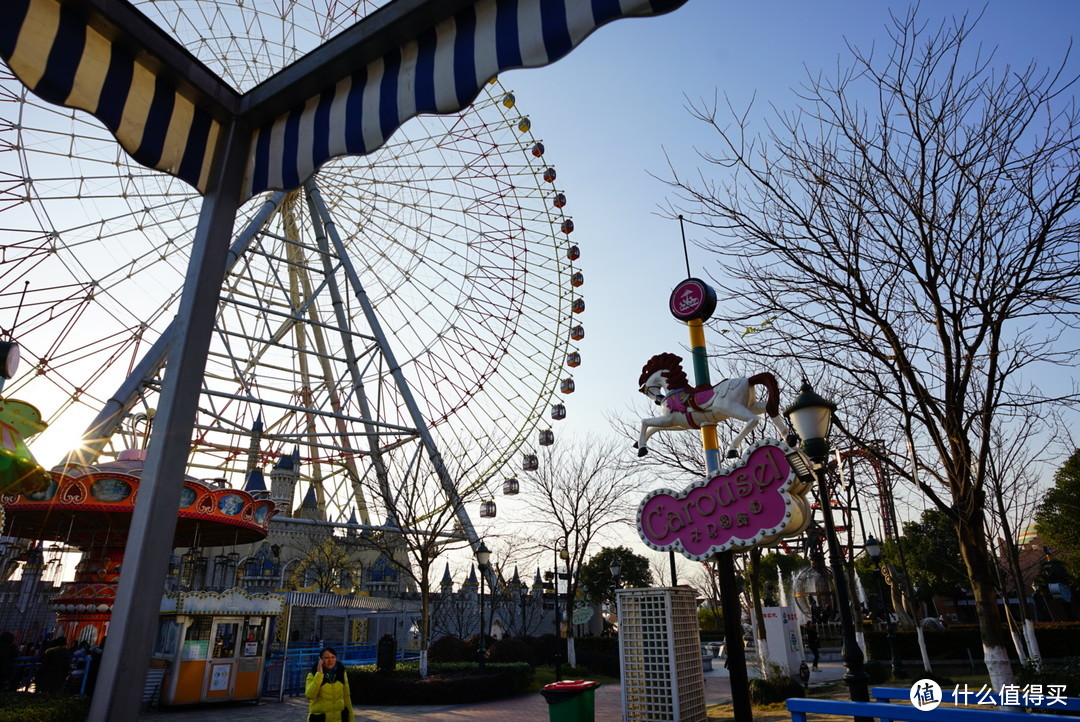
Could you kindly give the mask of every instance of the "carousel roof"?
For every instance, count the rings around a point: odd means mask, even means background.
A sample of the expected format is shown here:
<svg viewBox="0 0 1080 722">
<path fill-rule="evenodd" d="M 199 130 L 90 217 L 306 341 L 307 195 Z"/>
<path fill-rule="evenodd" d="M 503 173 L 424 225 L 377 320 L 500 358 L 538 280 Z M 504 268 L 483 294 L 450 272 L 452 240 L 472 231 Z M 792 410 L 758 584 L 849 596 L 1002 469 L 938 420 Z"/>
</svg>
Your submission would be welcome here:
<svg viewBox="0 0 1080 722">
<path fill-rule="evenodd" d="M 62 541 L 79 547 L 120 545 L 124 543 L 139 492 L 141 463 L 137 470 L 129 462 L 139 462 L 122 457 L 119 461 L 94 467 L 68 467 L 50 472 L 51 482 L 44 490 L 29 494 L 3 494 L 0 499 L 7 516 L 7 535 L 21 538 Z M 248 491 L 215 486 L 190 478 L 180 479 L 178 517 L 173 546 L 212 545 L 255 542 L 266 537 L 269 522 L 274 513 L 274 503 L 267 499 L 257 499 Z"/>
</svg>

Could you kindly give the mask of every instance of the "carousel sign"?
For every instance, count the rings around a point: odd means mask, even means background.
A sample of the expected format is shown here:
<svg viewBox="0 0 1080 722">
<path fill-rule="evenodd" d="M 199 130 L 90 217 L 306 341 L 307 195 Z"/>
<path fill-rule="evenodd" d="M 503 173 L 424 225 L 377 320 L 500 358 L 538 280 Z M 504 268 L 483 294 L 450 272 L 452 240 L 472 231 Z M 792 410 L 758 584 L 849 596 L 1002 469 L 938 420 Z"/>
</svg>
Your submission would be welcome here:
<svg viewBox="0 0 1080 722">
<path fill-rule="evenodd" d="M 647 545 L 659 551 L 676 549 L 689 558 L 701 561 L 723 551 L 769 545 L 782 537 L 802 533 L 810 519 L 810 508 L 804 496 L 808 486 L 797 478 L 784 450 L 778 442 L 767 440 L 753 445 L 734 468 L 688 486 L 681 493 L 661 488 L 648 494 L 639 506 L 637 525 L 640 536 Z"/>
</svg>

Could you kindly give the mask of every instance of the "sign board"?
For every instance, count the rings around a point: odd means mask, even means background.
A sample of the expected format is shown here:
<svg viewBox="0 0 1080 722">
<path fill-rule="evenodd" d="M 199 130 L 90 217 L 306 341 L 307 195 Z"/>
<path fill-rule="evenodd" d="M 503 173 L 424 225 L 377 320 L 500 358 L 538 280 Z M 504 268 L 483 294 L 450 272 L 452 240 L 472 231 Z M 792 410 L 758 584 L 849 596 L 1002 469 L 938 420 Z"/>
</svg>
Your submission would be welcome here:
<svg viewBox="0 0 1080 722">
<path fill-rule="evenodd" d="M 797 615 L 792 607 L 763 607 L 762 613 L 766 633 L 769 661 L 779 665 L 786 675 L 797 675 L 799 667 L 805 657 Z"/>
<path fill-rule="evenodd" d="M 688 278 L 678 284 L 669 297 L 669 309 L 673 316 L 680 321 L 703 320 L 710 318 L 715 309 L 717 301 L 715 291 L 705 282 L 695 278 Z"/>
<path fill-rule="evenodd" d="M 681 492 L 661 488 L 648 494 L 639 506 L 637 524 L 640 537 L 650 547 L 659 551 L 679 550 L 684 556 L 699 561 L 707 560 L 714 554 L 734 548 L 745 548 L 786 535 L 801 532 L 809 520 L 809 510 L 801 494 L 792 494 L 792 488 L 797 482 L 794 472 L 779 442 L 767 440 L 752 445 L 735 467 L 724 471 L 715 477 L 691 484 Z"/>
<path fill-rule="evenodd" d="M 214 664 L 212 667 L 209 691 L 223 691 L 228 690 L 232 664 Z"/>
</svg>

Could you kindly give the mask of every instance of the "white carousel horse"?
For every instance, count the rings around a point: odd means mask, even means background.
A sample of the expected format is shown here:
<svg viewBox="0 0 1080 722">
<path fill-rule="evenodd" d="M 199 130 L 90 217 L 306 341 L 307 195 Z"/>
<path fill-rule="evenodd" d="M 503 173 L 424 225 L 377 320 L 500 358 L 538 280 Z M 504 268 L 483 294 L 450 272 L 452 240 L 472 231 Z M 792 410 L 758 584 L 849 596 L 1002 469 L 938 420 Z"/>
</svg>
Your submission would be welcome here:
<svg viewBox="0 0 1080 722">
<path fill-rule="evenodd" d="M 776 379 L 771 373 L 763 372 L 749 378 L 727 379 L 711 387 L 691 387 L 681 364 L 681 357 L 667 352 L 651 357 L 643 368 L 639 379 L 640 391 L 668 410 L 666 415 L 642 419 L 640 439 L 636 444 L 639 457 L 647 454 L 647 441 L 656 431 L 698 429 L 704 425 L 713 425 L 725 419 L 732 418 L 747 422 L 727 447 L 726 458 L 737 458 L 739 445 L 759 423 L 759 415 L 765 413 L 784 439 L 789 439 L 794 432 L 781 420 L 779 413 L 779 394 Z M 766 401 L 758 400 L 756 386 L 764 386 L 768 393 Z"/>
</svg>

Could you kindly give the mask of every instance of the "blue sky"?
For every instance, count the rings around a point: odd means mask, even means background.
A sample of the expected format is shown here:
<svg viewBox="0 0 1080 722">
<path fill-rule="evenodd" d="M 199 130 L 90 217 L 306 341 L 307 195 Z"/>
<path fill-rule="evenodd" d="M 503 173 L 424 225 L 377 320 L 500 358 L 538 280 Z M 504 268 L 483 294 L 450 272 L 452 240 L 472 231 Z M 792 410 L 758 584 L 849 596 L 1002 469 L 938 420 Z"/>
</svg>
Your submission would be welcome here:
<svg viewBox="0 0 1080 722">
<path fill-rule="evenodd" d="M 608 431 L 602 412 L 641 406 L 635 383 L 646 358 L 661 351 L 681 352 L 687 331 L 666 312 L 668 293 L 686 273 L 678 224 L 657 215 L 669 190 L 649 173 L 665 176 L 667 155 L 684 174 L 705 166 L 695 158 L 695 149 L 708 150 L 714 133 L 687 113 L 686 101 L 727 95 L 736 107 L 744 108 L 756 95 L 750 117 L 759 120 L 795 105 L 794 89 L 811 73 L 849 65 L 845 40 L 866 49 L 876 42 L 880 52 L 889 49 L 885 29 L 890 10 L 902 15 L 909 4 L 828 0 L 814 3 L 785 1 L 741 3 L 690 0 L 682 8 L 658 18 L 620 20 L 602 28 L 568 56 L 550 67 L 507 72 L 500 81 L 516 93 L 520 109 L 531 117 L 533 134 L 544 141 L 566 195 L 583 255 L 586 338 L 582 346 L 583 364 L 575 372 L 577 390 L 568 402 L 568 418 L 555 429 Z M 950 16 L 985 11 L 974 35 L 987 49 L 997 47 L 997 63 L 1024 66 L 1033 58 L 1046 65 L 1059 61 L 1080 26 L 1080 2 L 976 2 L 923 2 L 920 15 L 933 25 Z M 705 278 L 716 260 L 691 245 L 690 258 L 693 272 Z M 1080 72 L 1080 58 L 1072 57 L 1069 67 Z M 782 393 L 794 395 L 791 381 L 782 385 Z M 722 299 L 715 317 L 723 318 Z"/>
</svg>

